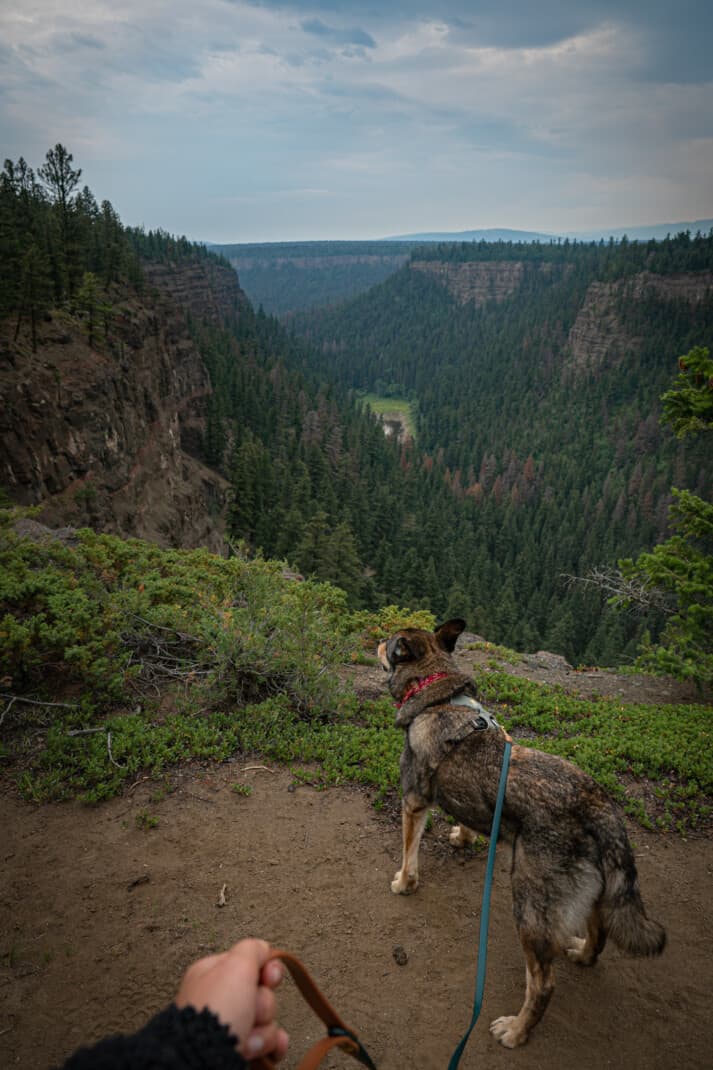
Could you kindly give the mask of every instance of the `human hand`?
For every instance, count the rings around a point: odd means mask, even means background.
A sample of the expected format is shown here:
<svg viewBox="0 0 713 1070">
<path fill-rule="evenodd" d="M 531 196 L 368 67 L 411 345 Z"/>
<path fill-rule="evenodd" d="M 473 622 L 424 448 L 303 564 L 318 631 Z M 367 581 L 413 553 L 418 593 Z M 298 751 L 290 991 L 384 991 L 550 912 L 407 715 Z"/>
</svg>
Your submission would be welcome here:
<svg viewBox="0 0 713 1070">
<path fill-rule="evenodd" d="M 282 1060 L 288 1048 L 288 1035 L 275 1021 L 276 1003 L 273 991 L 283 978 L 283 966 L 278 960 L 267 962 L 271 949 L 265 941 L 254 939 L 245 939 L 236 944 L 228 951 L 200 959 L 188 968 L 181 983 L 175 1002 L 179 1008 L 190 1005 L 198 1010 L 209 1009 L 238 1039 L 238 1049 L 247 1061 L 270 1054 L 274 1060 Z"/>
</svg>

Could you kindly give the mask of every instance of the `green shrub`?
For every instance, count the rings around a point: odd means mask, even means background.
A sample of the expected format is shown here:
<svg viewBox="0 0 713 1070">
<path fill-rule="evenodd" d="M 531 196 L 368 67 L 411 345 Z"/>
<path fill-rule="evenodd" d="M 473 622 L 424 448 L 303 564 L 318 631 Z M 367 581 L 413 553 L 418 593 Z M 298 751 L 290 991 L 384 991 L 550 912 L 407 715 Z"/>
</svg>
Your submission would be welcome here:
<svg viewBox="0 0 713 1070">
<path fill-rule="evenodd" d="M 86 530 L 77 532 L 75 545 L 21 538 L 10 525 L 11 513 L 0 527 L 0 672 L 15 690 L 44 695 L 71 687 L 87 705 L 102 708 L 149 688 L 179 682 L 188 687 L 203 685 L 216 701 L 255 701 L 271 694 L 287 694 L 303 716 L 329 717 L 340 709 L 340 689 L 333 669 L 347 657 L 356 640 L 348 631 L 345 593 L 327 584 L 284 580 L 281 563 L 222 558 L 203 550 L 165 550 L 138 540 L 124 540 Z"/>
<path fill-rule="evenodd" d="M 379 642 L 388 638 L 397 631 L 403 628 L 423 628 L 431 631 L 436 625 L 436 619 L 430 611 L 424 610 L 415 611 L 393 605 L 389 605 L 375 612 L 360 611 L 351 615 L 351 629 L 359 632 L 362 636 L 363 648 L 373 651 Z"/>
</svg>

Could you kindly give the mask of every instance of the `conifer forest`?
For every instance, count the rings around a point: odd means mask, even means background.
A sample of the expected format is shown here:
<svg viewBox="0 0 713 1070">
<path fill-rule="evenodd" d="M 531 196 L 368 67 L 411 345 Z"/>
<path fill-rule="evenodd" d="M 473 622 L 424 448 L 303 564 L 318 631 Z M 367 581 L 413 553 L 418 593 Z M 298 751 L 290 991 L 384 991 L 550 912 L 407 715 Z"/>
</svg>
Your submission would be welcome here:
<svg viewBox="0 0 713 1070">
<path fill-rule="evenodd" d="M 518 244 L 477 242 L 409 247 L 377 285 L 324 307 L 293 311 L 281 321 L 246 303 L 219 323 L 187 314 L 191 334 L 210 374 L 212 392 L 205 411 L 201 459 L 230 481 L 227 521 L 230 541 L 250 553 L 283 560 L 302 574 L 342 586 L 355 609 L 397 604 L 465 618 L 471 631 L 520 650 L 556 650 L 575 663 L 620 664 L 633 659 L 642 637 L 660 632 L 664 619 L 657 610 L 626 613 L 579 577 L 649 549 L 669 537 L 673 487 L 711 500 L 711 464 L 704 441 L 677 438 L 661 420 L 661 395 L 671 385 L 680 357 L 696 346 L 713 347 L 713 236 L 683 234 L 658 242 Z M 92 347 L 111 353 L 113 310 L 125 296 L 144 292 L 146 263 L 227 260 L 181 238 L 123 226 L 109 201 L 98 204 L 66 149 L 57 144 L 36 172 L 23 160 L 6 162 L 0 181 L 0 312 L 37 347 L 42 319 L 61 306 L 82 315 Z M 414 436 L 387 437 L 380 421 L 361 401 L 366 394 L 409 399 Z"/>
</svg>

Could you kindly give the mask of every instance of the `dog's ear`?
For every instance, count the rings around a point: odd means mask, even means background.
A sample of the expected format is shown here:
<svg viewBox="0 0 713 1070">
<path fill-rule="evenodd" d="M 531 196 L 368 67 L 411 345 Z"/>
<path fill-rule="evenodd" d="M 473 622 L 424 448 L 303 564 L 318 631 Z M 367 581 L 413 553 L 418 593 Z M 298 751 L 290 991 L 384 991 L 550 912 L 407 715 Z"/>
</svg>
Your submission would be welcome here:
<svg viewBox="0 0 713 1070">
<path fill-rule="evenodd" d="M 387 654 L 389 662 L 394 666 L 401 663 L 418 659 L 423 656 L 423 651 L 414 638 L 397 635 L 390 640 L 387 646 Z"/>
<path fill-rule="evenodd" d="M 447 621 L 435 629 L 435 635 L 439 645 L 449 653 L 453 653 L 458 638 L 466 627 L 466 623 L 463 619 L 455 618 Z"/>
</svg>

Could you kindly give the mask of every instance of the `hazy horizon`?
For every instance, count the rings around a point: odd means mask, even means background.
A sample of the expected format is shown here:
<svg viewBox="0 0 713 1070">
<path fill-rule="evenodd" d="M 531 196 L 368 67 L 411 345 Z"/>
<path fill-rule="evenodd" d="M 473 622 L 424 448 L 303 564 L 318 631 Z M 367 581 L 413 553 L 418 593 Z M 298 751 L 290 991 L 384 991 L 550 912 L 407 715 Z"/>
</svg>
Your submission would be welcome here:
<svg viewBox="0 0 713 1070">
<path fill-rule="evenodd" d="M 90 0 L 75 12 L 57 0 L 7 0 L 0 11 L 3 155 L 38 167 L 56 141 L 66 145 L 98 199 L 109 199 L 127 224 L 142 225 L 221 244 L 311 240 L 373 240 L 382 236 L 502 228 L 556 234 L 628 228 L 713 217 L 713 82 L 708 54 L 713 28 L 713 5 L 685 0 L 673 7 L 664 0 L 581 0 L 575 3 L 480 0 L 404 0 L 388 6 L 366 0 L 207 0 L 199 6 L 186 0 Z"/>
</svg>

